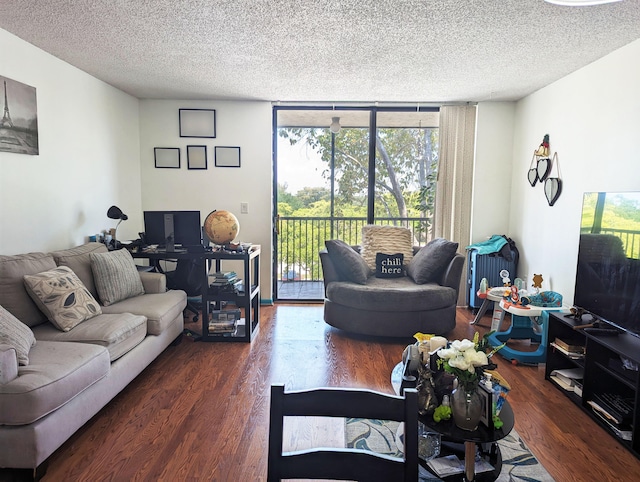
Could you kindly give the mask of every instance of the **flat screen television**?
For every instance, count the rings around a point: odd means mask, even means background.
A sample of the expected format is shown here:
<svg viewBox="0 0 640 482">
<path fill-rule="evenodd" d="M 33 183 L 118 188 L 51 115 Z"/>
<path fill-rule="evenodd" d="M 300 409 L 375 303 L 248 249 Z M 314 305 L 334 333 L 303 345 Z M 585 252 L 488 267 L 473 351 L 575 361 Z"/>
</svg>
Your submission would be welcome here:
<svg viewBox="0 0 640 482">
<path fill-rule="evenodd" d="M 583 198 L 582 216 L 576 277 L 574 305 L 585 310 L 600 320 L 640 337 L 640 192 L 586 192 Z"/>
<path fill-rule="evenodd" d="M 188 249 L 192 247 L 197 247 L 202 246 L 202 229 L 200 211 L 144 211 L 145 241 L 148 245 L 157 245 L 170 251 L 176 246 Z"/>
</svg>

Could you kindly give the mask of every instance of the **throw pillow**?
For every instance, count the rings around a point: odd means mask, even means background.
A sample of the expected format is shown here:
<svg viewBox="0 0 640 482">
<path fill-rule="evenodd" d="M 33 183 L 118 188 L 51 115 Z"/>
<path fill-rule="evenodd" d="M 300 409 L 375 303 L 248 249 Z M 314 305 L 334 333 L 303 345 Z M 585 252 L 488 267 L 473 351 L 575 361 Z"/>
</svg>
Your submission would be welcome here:
<svg viewBox="0 0 640 482">
<path fill-rule="evenodd" d="M 383 253 L 387 254 L 402 253 L 404 257 L 404 261 L 405 265 L 409 263 L 413 257 L 413 245 L 412 234 L 410 230 L 404 227 L 390 226 L 367 225 L 362 228 L 362 248 L 361 253 L 367 264 L 373 272 L 376 268 L 376 257 L 377 253 Z"/>
<path fill-rule="evenodd" d="M 65 266 L 61 266 L 51 270 L 33 275 L 24 275 L 24 282 L 28 293 L 41 310 L 54 325 L 61 330 L 67 332 L 80 323 L 102 313 L 101 309 L 98 303 L 71 269 Z"/>
<path fill-rule="evenodd" d="M 28 355 L 31 347 L 36 344 L 36 340 L 32 331 L 28 326 L 21 322 L 4 307 L 0 306 L 0 344 L 6 344 L 14 348 L 16 352 L 19 365 L 25 366 L 29 364 L 29 360 Z"/>
<path fill-rule="evenodd" d="M 366 284 L 367 278 L 369 274 L 369 268 L 362 256 L 358 253 L 348 244 L 341 240 L 326 240 L 325 245 L 332 261 L 341 275 L 348 280 L 360 284 Z"/>
<path fill-rule="evenodd" d="M 134 261 L 130 253 L 126 249 L 122 249 L 103 253 L 90 253 L 91 266 L 97 290 L 100 300 L 104 306 L 108 306 L 119 301 L 144 294 L 144 288 Z"/>
<path fill-rule="evenodd" d="M 404 271 L 403 262 L 404 256 L 402 253 L 398 253 L 391 255 L 383 253 L 377 253 L 376 258 L 376 272 L 375 276 L 378 278 L 396 278 L 404 276 Z"/>
<path fill-rule="evenodd" d="M 407 275 L 418 284 L 424 284 L 428 282 L 435 281 L 441 276 L 443 271 L 456 254 L 458 248 L 458 244 L 441 238 L 436 238 L 420 249 L 416 254 L 407 267 Z"/>
</svg>

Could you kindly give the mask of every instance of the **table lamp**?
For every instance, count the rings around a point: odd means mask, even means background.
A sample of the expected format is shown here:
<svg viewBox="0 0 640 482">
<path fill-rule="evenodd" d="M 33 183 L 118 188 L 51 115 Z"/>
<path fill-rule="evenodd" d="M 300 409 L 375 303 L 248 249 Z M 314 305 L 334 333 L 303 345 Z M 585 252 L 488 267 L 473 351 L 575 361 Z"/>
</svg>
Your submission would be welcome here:
<svg viewBox="0 0 640 482">
<path fill-rule="evenodd" d="M 116 250 L 118 245 L 116 239 L 116 233 L 118 225 L 123 221 L 128 220 L 128 216 L 123 213 L 121 209 L 114 205 L 108 209 L 107 213 L 107 217 L 111 219 L 115 219 L 119 220 L 116 226 L 113 231 L 113 245 Z"/>
</svg>

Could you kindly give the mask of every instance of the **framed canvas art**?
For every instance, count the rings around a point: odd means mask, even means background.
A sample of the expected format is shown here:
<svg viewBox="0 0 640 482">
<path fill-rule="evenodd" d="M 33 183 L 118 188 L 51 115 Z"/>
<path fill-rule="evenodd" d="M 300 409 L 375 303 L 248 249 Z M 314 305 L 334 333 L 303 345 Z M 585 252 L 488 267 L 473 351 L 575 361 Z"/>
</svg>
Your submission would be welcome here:
<svg viewBox="0 0 640 482">
<path fill-rule="evenodd" d="M 216 111 L 209 109 L 179 109 L 179 137 L 216 138 Z"/>
<path fill-rule="evenodd" d="M 0 86 L 2 90 L 2 99 L 3 113 L 0 122 L 0 151 L 10 152 L 22 154 L 39 155 L 37 107 L 36 89 L 30 86 L 4 76 L 0 76 Z"/>
<path fill-rule="evenodd" d="M 192 170 L 203 169 L 207 169 L 207 153 L 205 145 L 187 145 L 187 165 L 188 169 Z"/>
<path fill-rule="evenodd" d="M 240 147 L 215 146 L 215 167 L 240 167 Z"/>
<path fill-rule="evenodd" d="M 154 147 L 154 159 L 156 168 L 180 168 L 180 148 L 158 147 Z"/>
</svg>

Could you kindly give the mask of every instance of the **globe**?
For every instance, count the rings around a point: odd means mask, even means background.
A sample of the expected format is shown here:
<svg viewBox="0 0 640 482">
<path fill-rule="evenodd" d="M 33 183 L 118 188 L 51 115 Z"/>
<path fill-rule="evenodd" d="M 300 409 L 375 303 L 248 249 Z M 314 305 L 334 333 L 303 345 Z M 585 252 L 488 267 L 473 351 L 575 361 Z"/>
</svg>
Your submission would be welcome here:
<svg viewBox="0 0 640 482">
<path fill-rule="evenodd" d="M 222 245 L 223 244 L 229 243 L 237 237 L 240 228 L 238 220 L 235 215 L 230 212 L 223 210 L 213 210 L 206 218 L 203 226 L 206 234 L 213 243 Z"/>
</svg>

